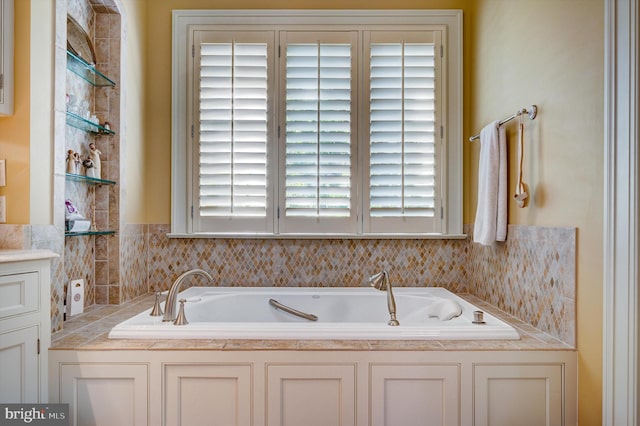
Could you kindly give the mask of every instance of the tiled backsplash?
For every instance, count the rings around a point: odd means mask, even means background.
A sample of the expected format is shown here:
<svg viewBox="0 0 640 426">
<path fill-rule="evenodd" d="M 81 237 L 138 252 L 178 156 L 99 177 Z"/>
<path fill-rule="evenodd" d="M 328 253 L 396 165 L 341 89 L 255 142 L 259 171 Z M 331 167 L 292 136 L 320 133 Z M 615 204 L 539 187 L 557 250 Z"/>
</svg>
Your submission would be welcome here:
<svg viewBox="0 0 640 426">
<path fill-rule="evenodd" d="M 170 239 L 166 235 L 169 231 L 169 225 L 148 225 L 145 230 L 135 228 L 136 238 L 129 238 L 132 244 L 139 244 L 140 235 L 147 235 L 148 289 L 152 291 L 165 290 L 179 274 L 189 269 L 199 267 L 211 272 L 218 286 L 358 286 L 365 284 L 368 276 L 384 268 L 388 270 L 393 284 L 397 286 L 440 286 L 455 292 L 467 292 L 477 296 L 571 345 L 575 345 L 575 260 L 576 229 L 572 228 L 533 227 L 509 225 L 507 242 L 487 247 L 471 243 L 471 237 L 465 240 L 307 240 L 279 239 L 259 240 L 207 239 Z M 122 269 L 127 273 L 138 274 L 136 279 L 123 278 L 122 282 L 133 283 L 124 290 L 126 299 L 145 292 L 147 288 L 136 289 L 136 284 L 145 286 L 134 267 Z M 138 262 L 136 256 L 126 256 L 130 262 Z M 464 228 L 471 235 L 472 225 Z"/>
<path fill-rule="evenodd" d="M 150 290 L 165 290 L 179 273 L 191 268 L 199 267 L 211 272 L 217 285 L 226 286 L 342 286 L 353 287 L 367 285 L 368 276 L 387 268 L 392 283 L 396 286 L 442 286 L 456 292 L 468 292 L 464 258 L 466 244 L 465 240 L 363 240 L 341 239 L 316 240 L 302 239 L 248 239 L 244 240 L 224 239 L 170 239 L 166 237 L 170 227 L 154 225 L 149 227 L 148 259 Z"/>
<path fill-rule="evenodd" d="M 120 300 L 125 301 L 150 291 L 165 290 L 178 275 L 191 268 L 203 268 L 212 274 L 218 286 L 365 286 L 368 276 L 384 268 L 388 270 L 393 284 L 397 286 L 441 286 L 456 292 L 471 293 L 571 345 L 575 345 L 575 309 L 576 229 L 509 225 L 507 242 L 487 247 L 471 243 L 471 238 L 463 240 L 382 240 L 245 239 L 169 239 L 169 225 L 126 225 L 120 235 Z M 3 248 L 6 240 L 15 249 L 28 233 L 33 242 L 41 230 L 26 226 L 19 230 L 0 227 Z M 52 292 L 52 322 L 61 325 L 62 301 L 60 273 L 54 269 Z M 204 284 L 195 276 L 192 284 Z M 465 226 L 466 232 L 470 234 L 472 227 Z"/>
<path fill-rule="evenodd" d="M 531 227 L 509 225 L 508 230 L 508 237 L 505 243 L 487 246 L 469 243 L 468 263 L 467 268 L 469 291 L 478 297 L 575 347 L 575 322 L 576 228 Z M 472 227 L 466 230 L 472 241 Z"/>
</svg>

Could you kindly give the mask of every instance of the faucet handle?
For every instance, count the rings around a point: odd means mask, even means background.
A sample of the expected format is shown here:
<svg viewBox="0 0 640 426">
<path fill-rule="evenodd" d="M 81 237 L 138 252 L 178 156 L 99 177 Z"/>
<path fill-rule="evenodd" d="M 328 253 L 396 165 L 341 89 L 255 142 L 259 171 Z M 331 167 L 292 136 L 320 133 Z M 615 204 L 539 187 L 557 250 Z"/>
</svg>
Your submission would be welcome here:
<svg viewBox="0 0 640 426">
<path fill-rule="evenodd" d="M 156 291 L 155 296 L 155 300 L 153 308 L 150 314 L 150 316 L 161 316 L 163 315 L 163 311 L 160 305 L 160 297 L 161 293 Z"/>
<path fill-rule="evenodd" d="M 187 320 L 184 310 L 184 305 L 187 301 L 187 300 L 183 298 L 179 300 L 180 305 L 178 314 L 174 322 L 173 321 L 174 325 L 185 325 L 189 323 Z"/>
</svg>

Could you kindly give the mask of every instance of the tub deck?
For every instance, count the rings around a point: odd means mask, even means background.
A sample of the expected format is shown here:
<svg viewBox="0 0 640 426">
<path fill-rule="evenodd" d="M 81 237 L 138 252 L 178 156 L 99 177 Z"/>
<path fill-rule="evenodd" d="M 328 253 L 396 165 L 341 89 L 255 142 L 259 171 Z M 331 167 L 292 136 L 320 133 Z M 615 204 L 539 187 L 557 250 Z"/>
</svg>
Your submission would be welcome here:
<svg viewBox="0 0 640 426">
<path fill-rule="evenodd" d="M 246 339 L 109 339 L 108 334 L 112 327 L 126 319 L 147 310 L 153 305 L 154 295 L 150 294 L 132 300 L 120 305 L 95 305 L 88 308 L 84 313 L 74 317 L 64 323 L 64 329 L 52 335 L 52 350 L 216 350 L 228 351 L 249 350 L 283 350 L 316 351 L 320 350 L 383 351 L 452 351 L 503 350 L 507 351 L 520 350 L 575 350 L 575 348 L 494 307 L 472 295 L 460 294 L 458 295 L 484 311 L 493 315 L 514 327 L 520 336 L 520 340 L 418 340 L 414 339 L 386 340 L 372 339 L 362 340 L 340 339 L 284 339 L 280 340 Z"/>
</svg>

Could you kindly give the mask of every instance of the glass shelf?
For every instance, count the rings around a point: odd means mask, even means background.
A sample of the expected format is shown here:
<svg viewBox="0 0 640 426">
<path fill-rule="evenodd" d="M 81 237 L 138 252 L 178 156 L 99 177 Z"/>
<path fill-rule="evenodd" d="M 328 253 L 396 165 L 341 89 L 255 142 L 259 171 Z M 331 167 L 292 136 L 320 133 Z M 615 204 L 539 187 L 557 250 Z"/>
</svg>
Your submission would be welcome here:
<svg viewBox="0 0 640 426">
<path fill-rule="evenodd" d="M 87 176 L 69 173 L 66 173 L 65 176 L 67 180 L 78 182 L 83 182 L 88 184 L 101 185 L 114 185 L 117 183 L 114 181 L 108 180 L 95 178 Z"/>
<path fill-rule="evenodd" d="M 65 232 L 65 237 L 85 236 L 104 235 L 114 235 L 116 231 L 83 231 L 81 232 Z"/>
<path fill-rule="evenodd" d="M 111 87 L 115 86 L 115 82 L 110 79 L 100 72 L 93 66 L 67 50 L 67 69 L 80 77 L 95 87 Z"/>
<path fill-rule="evenodd" d="M 102 126 L 102 125 L 97 124 L 68 111 L 66 113 L 66 122 L 69 126 L 91 133 L 105 135 L 115 135 L 115 132 Z"/>
</svg>

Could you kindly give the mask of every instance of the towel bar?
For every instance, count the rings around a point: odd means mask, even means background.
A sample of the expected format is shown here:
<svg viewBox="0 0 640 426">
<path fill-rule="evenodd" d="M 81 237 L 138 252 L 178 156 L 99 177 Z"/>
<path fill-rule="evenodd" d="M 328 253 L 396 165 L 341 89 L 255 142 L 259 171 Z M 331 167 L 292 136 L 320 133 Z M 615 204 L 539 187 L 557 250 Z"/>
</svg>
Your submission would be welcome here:
<svg viewBox="0 0 640 426">
<path fill-rule="evenodd" d="M 531 120 L 535 119 L 537 115 L 537 105 L 532 105 L 528 108 L 523 108 L 519 110 L 514 114 L 498 122 L 500 126 L 521 115 L 526 113 Z M 479 134 L 469 137 L 469 141 L 473 141 L 480 138 Z"/>
</svg>

